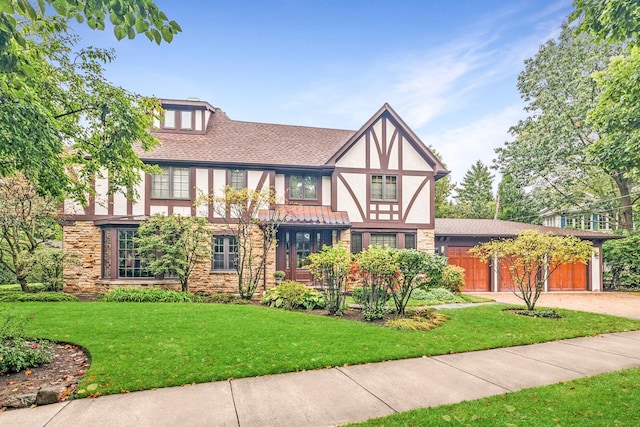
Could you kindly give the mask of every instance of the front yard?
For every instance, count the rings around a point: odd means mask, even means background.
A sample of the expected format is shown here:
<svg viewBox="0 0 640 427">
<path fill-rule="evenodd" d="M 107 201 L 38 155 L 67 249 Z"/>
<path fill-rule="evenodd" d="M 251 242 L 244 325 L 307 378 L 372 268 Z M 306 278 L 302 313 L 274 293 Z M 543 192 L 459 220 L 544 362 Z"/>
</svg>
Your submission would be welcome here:
<svg viewBox="0 0 640 427">
<path fill-rule="evenodd" d="M 529 318 L 502 311 L 504 305 L 490 305 L 441 311 L 452 318 L 443 326 L 427 332 L 399 331 L 359 322 L 253 306 L 209 304 L 137 303 L 98 303 L 34 303 L 0 304 L 0 308 L 31 319 L 25 328 L 29 335 L 82 345 L 91 355 L 91 367 L 79 385 L 78 396 L 115 393 L 177 385 L 380 361 L 518 345 L 617 331 L 640 329 L 640 321 L 581 312 L 561 311 L 566 317 L 559 319 Z"/>
</svg>

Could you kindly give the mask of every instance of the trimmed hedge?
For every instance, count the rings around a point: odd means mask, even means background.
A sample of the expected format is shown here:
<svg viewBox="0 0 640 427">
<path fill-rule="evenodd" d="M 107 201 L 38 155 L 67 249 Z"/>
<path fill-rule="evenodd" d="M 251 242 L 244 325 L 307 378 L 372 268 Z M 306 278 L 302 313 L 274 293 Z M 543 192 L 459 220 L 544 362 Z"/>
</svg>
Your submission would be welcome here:
<svg viewBox="0 0 640 427">
<path fill-rule="evenodd" d="M 169 302 L 173 303 L 184 302 L 203 302 L 204 298 L 198 295 L 192 293 L 175 291 L 166 289 L 146 288 L 121 287 L 110 290 L 101 297 L 102 301 L 109 302 Z"/>
<path fill-rule="evenodd" d="M 77 297 L 73 295 L 60 292 L 49 292 L 31 293 L 15 292 L 12 291 L 0 294 L 0 302 L 75 302 L 79 301 Z"/>
</svg>

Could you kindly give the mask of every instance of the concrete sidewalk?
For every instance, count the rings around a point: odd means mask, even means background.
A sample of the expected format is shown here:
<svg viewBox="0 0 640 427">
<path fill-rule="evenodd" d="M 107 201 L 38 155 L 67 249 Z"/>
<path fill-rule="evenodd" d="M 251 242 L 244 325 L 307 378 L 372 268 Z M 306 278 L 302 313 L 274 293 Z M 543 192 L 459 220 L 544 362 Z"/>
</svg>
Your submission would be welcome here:
<svg viewBox="0 0 640 427">
<path fill-rule="evenodd" d="M 83 399 L 30 409 L 15 410 L 0 414 L 0 425 L 7 426 L 239 426 L 329 426 L 359 421 L 414 409 L 464 401 L 628 368 L 640 366 L 640 331 L 573 339 L 533 345 L 378 363 L 161 389 L 101 397 L 96 399 Z"/>
</svg>

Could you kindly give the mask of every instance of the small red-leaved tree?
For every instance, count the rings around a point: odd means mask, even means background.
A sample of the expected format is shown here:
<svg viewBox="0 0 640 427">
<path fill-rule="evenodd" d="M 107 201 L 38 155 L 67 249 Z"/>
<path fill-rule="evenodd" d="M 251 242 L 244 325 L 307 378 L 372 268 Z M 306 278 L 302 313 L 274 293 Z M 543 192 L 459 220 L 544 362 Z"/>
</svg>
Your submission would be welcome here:
<svg viewBox="0 0 640 427">
<path fill-rule="evenodd" d="M 506 267 L 514 284 L 512 290 L 514 294 L 525 302 L 528 310 L 533 310 L 546 282 L 552 273 L 562 264 L 587 263 L 592 253 L 592 243 L 573 236 L 556 236 L 550 233 L 543 234 L 534 230 L 526 230 L 513 239 L 504 239 L 491 241 L 472 248 L 469 252 L 487 264 L 496 258 L 500 265 Z"/>
</svg>

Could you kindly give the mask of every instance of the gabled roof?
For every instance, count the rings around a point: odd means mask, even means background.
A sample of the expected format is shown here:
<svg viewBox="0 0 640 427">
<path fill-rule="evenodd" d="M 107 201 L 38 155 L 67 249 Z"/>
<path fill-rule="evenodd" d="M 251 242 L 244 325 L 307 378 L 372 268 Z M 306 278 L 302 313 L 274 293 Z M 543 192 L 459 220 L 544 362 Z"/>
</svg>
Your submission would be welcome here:
<svg viewBox="0 0 640 427">
<path fill-rule="evenodd" d="M 181 132 L 151 132 L 153 136 L 159 139 L 163 144 L 151 153 L 139 151 L 141 159 L 148 161 L 212 162 L 226 164 L 292 166 L 303 167 L 322 167 L 339 147 L 352 136 L 354 131 L 238 121 L 229 119 L 222 110 L 215 108 L 207 127 L 205 134 L 192 134 Z"/>
<path fill-rule="evenodd" d="M 222 110 L 202 101 L 190 101 L 162 100 L 167 105 L 189 105 L 203 107 L 212 112 L 205 134 L 194 134 L 186 132 L 150 132 L 163 144 L 151 152 L 136 150 L 141 159 L 148 162 L 175 162 L 233 164 L 242 165 L 321 168 L 333 168 L 336 159 L 350 147 L 368 127 L 384 114 L 388 115 L 405 133 L 409 141 L 434 169 L 437 179 L 449 173 L 428 148 L 420 140 L 386 102 L 359 131 L 274 124 L 231 120 Z"/>
<path fill-rule="evenodd" d="M 339 160 L 342 155 L 351 148 L 366 131 L 378 120 L 385 115 L 391 118 L 399 128 L 403 130 L 409 142 L 433 169 L 437 179 L 446 176 L 449 172 L 433 153 L 409 127 L 388 103 L 385 103 L 359 130 L 355 132 L 343 146 L 331 157 L 330 162 L 332 164 Z"/>
<path fill-rule="evenodd" d="M 589 240 L 603 240 L 619 238 L 620 236 L 608 233 L 553 227 L 510 221 L 483 219 L 467 219 L 435 218 L 435 233 L 436 237 L 485 237 L 506 238 L 515 237 L 520 233 L 526 230 L 536 230 L 542 233 L 550 232 L 555 235 L 565 236 L 570 235 Z"/>
</svg>

